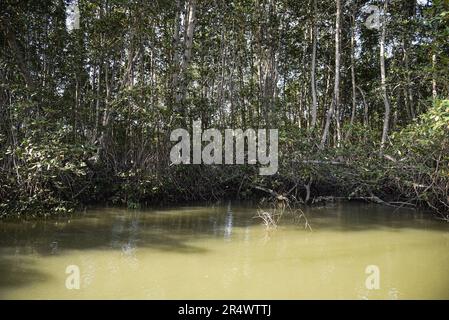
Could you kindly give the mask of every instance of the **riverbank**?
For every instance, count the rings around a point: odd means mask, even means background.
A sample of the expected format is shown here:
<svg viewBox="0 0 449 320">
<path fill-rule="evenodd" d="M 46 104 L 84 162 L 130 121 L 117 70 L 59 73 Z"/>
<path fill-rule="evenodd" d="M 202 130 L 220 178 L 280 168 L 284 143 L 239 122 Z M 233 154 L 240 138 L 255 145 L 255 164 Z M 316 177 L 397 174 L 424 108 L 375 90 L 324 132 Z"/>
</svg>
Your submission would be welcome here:
<svg viewBox="0 0 449 320">
<path fill-rule="evenodd" d="M 171 165 L 167 155 L 141 166 L 130 163 L 125 166 L 115 166 L 116 157 L 101 153 L 93 146 L 82 146 L 59 140 L 26 141 L 14 151 L 3 154 L 3 162 L 10 165 L 0 171 L 1 191 L 0 216 L 19 215 L 37 216 L 66 213 L 88 204 L 111 204 L 137 208 L 142 205 L 191 201 L 213 201 L 226 198 L 245 200 L 282 197 L 293 204 L 311 204 L 331 198 L 360 199 L 394 206 L 416 208 L 429 208 L 442 218 L 448 219 L 449 210 L 449 100 L 438 103 L 417 121 L 403 129 L 392 134 L 390 142 L 379 156 L 379 144 L 373 142 L 376 133 L 357 127 L 352 128 L 351 135 L 340 147 L 320 149 L 315 134 L 292 127 L 284 127 L 280 133 L 279 152 L 279 171 L 273 176 L 260 176 L 256 165 Z M 172 143 L 166 142 L 167 151 Z"/>
</svg>

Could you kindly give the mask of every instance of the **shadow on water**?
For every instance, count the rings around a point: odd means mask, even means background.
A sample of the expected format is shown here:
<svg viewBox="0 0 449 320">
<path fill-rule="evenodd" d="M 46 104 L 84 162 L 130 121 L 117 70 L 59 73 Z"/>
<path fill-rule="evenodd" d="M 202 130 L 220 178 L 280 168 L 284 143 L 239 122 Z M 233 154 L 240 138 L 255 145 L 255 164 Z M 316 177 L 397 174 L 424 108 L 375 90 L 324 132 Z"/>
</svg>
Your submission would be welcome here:
<svg viewBox="0 0 449 320">
<path fill-rule="evenodd" d="M 0 298 L 2 298 L 2 290 L 9 288 L 14 288 L 24 286 L 29 286 L 34 284 L 41 283 L 47 281 L 50 277 L 49 275 L 38 270 L 34 262 L 26 258 L 14 256 L 12 257 L 5 256 L 1 256 L 0 265 Z"/>
<path fill-rule="evenodd" d="M 36 261 L 29 256 L 42 258 L 66 254 L 71 250 L 113 250 L 118 251 L 124 255 L 133 255 L 136 248 L 147 248 L 167 252 L 173 252 L 185 254 L 201 254 L 207 252 L 206 248 L 190 244 L 189 241 L 201 237 L 212 236 L 219 231 L 221 224 L 221 212 L 215 211 L 208 208 L 184 208 L 178 209 L 175 214 L 172 210 L 149 211 L 136 211 L 115 208 L 109 209 L 93 210 L 73 218 L 56 218 L 32 221 L 0 221 L 0 297 L 2 291 L 9 287 L 18 287 L 46 281 L 50 277 L 35 267 Z"/>
<path fill-rule="evenodd" d="M 128 251 L 138 247 L 164 251 L 196 254 L 207 252 L 207 248 L 196 246 L 189 242 L 207 237 L 230 240 L 235 229 L 261 225 L 261 220 L 254 218 L 258 208 L 239 206 L 233 209 L 229 203 L 227 206 L 209 207 L 179 207 L 156 210 L 130 210 L 114 208 L 92 210 L 73 218 L 57 218 L 38 221 L 19 221 L 0 222 L 0 248 L 14 248 L 16 253 L 28 254 L 30 250 L 42 256 L 63 254 L 65 250 L 80 250 L 95 249 Z M 433 219 L 427 214 L 406 210 L 395 210 L 391 208 L 376 205 L 356 204 L 338 204 L 308 208 L 305 212 L 314 231 L 330 231 L 351 232 L 383 229 L 393 231 L 399 231 L 403 229 L 419 229 L 448 232 L 449 224 Z M 304 225 L 293 218 L 291 214 L 284 214 L 280 224 L 288 226 L 296 223 L 300 232 Z"/>
<path fill-rule="evenodd" d="M 63 254 L 65 250 L 84 250 L 93 249 L 129 251 L 138 247 L 171 252 L 190 253 L 205 253 L 208 249 L 190 244 L 189 241 L 206 237 L 218 237 L 231 238 L 233 229 L 256 224 L 260 223 L 246 213 L 244 218 L 234 221 L 232 217 L 233 213 L 230 208 L 190 207 L 156 210 L 130 210 L 114 208 L 110 209 L 92 210 L 73 218 L 57 218 L 38 221 L 16 221 L 0 222 L 0 248 L 14 248 L 16 254 L 27 254 L 31 251 L 43 256 L 47 256 Z"/>
<path fill-rule="evenodd" d="M 380 230 L 397 231 L 408 229 L 413 229 L 449 232 L 449 223 L 439 220 L 430 213 L 421 211 L 401 208 L 393 208 L 375 204 L 355 203 L 336 203 L 321 207 L 313 207 L 306 210 L 306 214 L 310 219 L 312 226 L 315 230 L 328 230 L 345 232 L 368 231 Z"/>
<path fill-rule="evenodd" d="M 16 221 L 0 222 L 0 288 L 23 285 L 46 280 L 47 276 L 35 270 L 32 262 L 28 261 L 27 255 L 32 254 L 43 258 L 55 255 L 61 255 L 71 250 L 116 250 L 125 254 L 134 252 L 135 248 L 141 248 L 186 254 L 203 254 L 210 250 L 204 242 L 202 247 L 194 244 L 193 240 L 210 239 L 220 239 L 231 242 L 236 229 L 262 225 L 261 221 L 255 218 L 257 207 L 240 205 L 235 207 L 228 206 L 215 206 L 181 207 L 146 210 L 130 210 L 114 208 L 93 209 L 72 218 L 54 218 L 45 220 L 20 222 Z M 375 205 L 357 204 L 337 204 L 327 206 L 308 208 L 305 212 L 314 231 L 358 232 L 383 229 L 397 232 L 408 228 L 448 232 L 449 224 L 431 219 L 428 215 L 407 210 L 398 210 Z M 296 223 L 298 232 L 308 232 L 290 216 L 286 214 L 281 223 L 286 226 Z"/>
<path fill-rule="evenodd" d="M 63 254 L 65 250 L 109 249 L 126 251 L 136 247 L 145 247 L 169 251 L 177 251 L 187 253 L 202 253 L 204 249 L 186 244 L 190 237 L 187 233 L 185 235 L 165 232 L 159 228 L 147 227 L 147 219 L 120 216 L 116 218 L 101 219 L 77 218 L 65 222 L 57 221 L 49 221 L 13 226 L 15 227 L 1 225 L 0 247 L 15 247 L 17 253 L 27 254 L 31 250 L 43 256 Z"/>
</svg>

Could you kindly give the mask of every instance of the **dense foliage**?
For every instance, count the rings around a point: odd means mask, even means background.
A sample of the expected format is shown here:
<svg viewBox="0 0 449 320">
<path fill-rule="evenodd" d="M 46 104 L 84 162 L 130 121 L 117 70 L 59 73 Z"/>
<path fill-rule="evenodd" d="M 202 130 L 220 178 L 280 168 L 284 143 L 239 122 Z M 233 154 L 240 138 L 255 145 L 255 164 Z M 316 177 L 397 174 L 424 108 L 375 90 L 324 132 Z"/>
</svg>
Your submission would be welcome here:
<svg viewBox="0 0 449 320">
<path fill-rule="evenodd" d="M 2 0 L 0 7 L 0 209 L 1 215 L 20 214 L 44 215 L 70 211 L 82 204 L 108 202 L 136 207 L 145 202 L 263 197 L 260 186 L 303 202 L 315 202 L 328 196 L 384 201 L 392 205 L 427 205 L 444 216 L 448 214 L 449 154 L 448 146 L 449 102 L 449 3 L 445 0 L 422 1 L 264 0 L 199 1 L 193 0 L 155 1 L 133 0 L 79 0 L 80 26 L 71 31 L 66 27 L 67 7 L 77 1 L 61 0 L 34 1 Z M 253 166 L 170 166 L 170 131 L 179 127 L 191 127 L 192 121 L 201 118 L 204 128 L 280 128 L 280 170 L 275 176 L 261 177 Z M 379 28 L 367 28 L 365 22 L 371 13 L 364 10 L 370 4 L 382 9 Z"/>
</svg>

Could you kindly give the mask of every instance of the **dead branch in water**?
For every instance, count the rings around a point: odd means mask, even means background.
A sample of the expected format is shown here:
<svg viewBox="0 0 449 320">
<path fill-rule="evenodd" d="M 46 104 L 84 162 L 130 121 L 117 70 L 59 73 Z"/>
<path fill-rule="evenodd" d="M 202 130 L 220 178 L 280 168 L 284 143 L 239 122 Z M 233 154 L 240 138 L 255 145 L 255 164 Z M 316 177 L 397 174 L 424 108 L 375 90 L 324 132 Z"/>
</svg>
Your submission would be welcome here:
<svg viewBox="0 0 449 320">
<path fill-rule="evenodd" d="M 258 218 L 262 220 L 267 230 L 273 229 L 277 228 L 277 226 L 285 212 L 292 214 L 295 222 L 299 222 L 304 220 L 304 228 L 312 231 L 312 228 L 308 221 L 307 217 L 303 211 L 299 208 L 291 208 L 287 199 L 284 200 L 286 201 L 281 203 L 284 205 L 280 206 L 277 202 L 272 203 L 273 208 L 266 210 L 258 209 L 257 214 L 254 218 Z"/>
<path fill-rule="evenodd" d="M 272 229 L 277 228 L 278 222 L 280 218 L 280 215 L 274 212 L 264 211 L 259 209 L 255 218 L 259 218 L 262 219 L 264 226 L 265 224 L 266 229 Z"/>
</svg>

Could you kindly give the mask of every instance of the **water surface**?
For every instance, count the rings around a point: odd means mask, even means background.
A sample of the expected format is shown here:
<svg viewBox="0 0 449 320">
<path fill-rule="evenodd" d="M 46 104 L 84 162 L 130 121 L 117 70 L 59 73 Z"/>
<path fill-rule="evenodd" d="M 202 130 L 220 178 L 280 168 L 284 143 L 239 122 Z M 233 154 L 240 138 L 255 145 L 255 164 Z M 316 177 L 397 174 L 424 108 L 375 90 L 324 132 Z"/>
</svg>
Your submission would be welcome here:
<svg viewBox="0 0 449 320">
<path fill-rule="evenodd" d="M 277 229 L 267 230 L 259 219 L 255 218 L 257 207 L 226 203 L 219 205 L 206 205 L 157 209 L 131 210 L 112 208 L 93 209 L 75 217 L 22 222 L 12 221 L 0 221 L 0 299 L 284 299 L 431 299 L 449 299 L 449 224 L 422 213 L 363 204 L 336 204 L 312 208 L 305 211 L 313 231 L 304 229 L 303 223 L 285 213 Z M 66 289 L 66 268 L 70 265 L 78 266 L 80 271 L 80 290 Z M 366 268 L 371 265 L 378 266 L 380 273 L 380 289 L 369 290 L 366 285 Z"/>
</svg>

